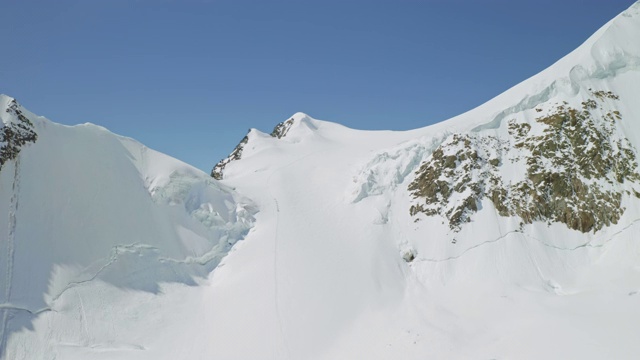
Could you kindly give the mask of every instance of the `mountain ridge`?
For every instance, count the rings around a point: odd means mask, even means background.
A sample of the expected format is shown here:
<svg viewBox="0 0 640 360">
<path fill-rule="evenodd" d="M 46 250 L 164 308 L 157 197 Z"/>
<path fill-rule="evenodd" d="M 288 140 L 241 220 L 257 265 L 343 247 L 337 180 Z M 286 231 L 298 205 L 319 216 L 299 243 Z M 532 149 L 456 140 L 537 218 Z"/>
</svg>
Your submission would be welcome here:
<svg viewBox="0 0 640 360">
<path fill-rule="evenodd" d="M 108 359 L 209 358 L 415 359 L 540 358 L 633 358 L 640 354 L 637 340 L 640 246 L 635 235 L 640 227 L 640 181 L 637 159 L 640 137 L 639 68 L 640 2 L 636 2 L 574 51 L 544 71 L 473 110 L 432 126 L 408 131 L 361 131 L 296 113 L 267 133 L 252 129 L 236 149 L 209 174 L 96 126 L 63 127 L 23 110 L 39 138 L 21 145 L 20 152 L 0 169 L 0 205 L 8 214 L 0 217 L 0 349 L 0 358 Z"/>
</svg>

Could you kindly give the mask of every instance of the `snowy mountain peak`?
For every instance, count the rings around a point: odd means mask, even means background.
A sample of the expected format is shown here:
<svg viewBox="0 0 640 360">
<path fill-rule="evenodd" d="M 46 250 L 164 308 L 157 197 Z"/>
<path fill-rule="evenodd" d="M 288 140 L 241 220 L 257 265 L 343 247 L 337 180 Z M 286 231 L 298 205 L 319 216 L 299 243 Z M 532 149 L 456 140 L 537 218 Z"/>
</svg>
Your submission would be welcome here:
<svg viewBox="0 0 640 360">
<path fill-rule="evenodd" d="M 0 171 L 0 250 L 0 359 L 179 359 L 183 358 L 262 359 L 618 359 L 639 358 L 640 288 L 640 169 L 638 153 L 640 142 L 639 2 L 603 27 L 583 45 L 547 69 L 474 110 L 444 122 L 412 131 L 361 131 L 297 113 L 276 125 L 270 134 L 252 128 L 231 154 L 214 167 L 211 176 L 131 140 L 94 126 L 64 126 L 40 120 L 5 96 L 0 96 L 0 125 L 21 124 L 37 133 L 37 142 L 26 142 Z"/>
<path fill-rule="evenodd" d="M 4 94 L 0 94 L 0 120 L 5 124 L 15 121 L 17 118 L 16 113 L 15 115 L 16 110 L 20 110 L 22 113 L 23 109 L 22 108 L 15 98 L 8 96 Z"/>
<path fill-rule="evenodd" d="M 245 149 L 249 143 L 255 143 L 254 139 L 276 140 L 285 140 L 286 142 L 295 143 L 300 141 L 304 138 L 313 135 L 318 129 L 318 125 L 319 121 L 312 118 L 306 114 L 301 112 L 297 112 L 285 121 L 277 124 L 269 135 L 254 129 L 250 129 L 247 135 L 243 138 L 230 155 L 216 164 L 212 170 L 211 176 L 218 180 L 223 179 L 223 173 L 228 164 L 233 161 L 240 160 L 243 156 Z"/>
<path fill-rule="evenodd" d="M 0 95 L 0 117 L 2 125 L 0 128 L 0 171 L 6 162 L 17 158 L 23 146 L 36 142 L 38 136 L 35 130 L 34 125 L 30 119 L 24 113 L 24 111 L 15 99 L 4 95 Z"/>
<path fill-rule="evenodd" d="M 15 100 L 14 98 L 5 94 L 0 94 L 0 109 L 6 109 L 11 102 Z M 0 117 L 2 117 L 1 114 Z"/>
<path fill-rule="evenodd" d="M 290 117 L 290 118 L 297 122 L 301 122 L 305 121 L 308 122 L 313 120 L 308 114 L 301 112 L 297 112 Z"/>
<path fill-rule="evenodd" d="M 271 136 L 276 138 L 281 139 L 289 134 L 296 134 L 296 136 L 305 136 L 313 132 L 318 129 L 317 125 L 317 121 L 306 114 L 301 112 L 297 112 L 287 120 L 277 125 L 272 132 Z"/>
</svg>

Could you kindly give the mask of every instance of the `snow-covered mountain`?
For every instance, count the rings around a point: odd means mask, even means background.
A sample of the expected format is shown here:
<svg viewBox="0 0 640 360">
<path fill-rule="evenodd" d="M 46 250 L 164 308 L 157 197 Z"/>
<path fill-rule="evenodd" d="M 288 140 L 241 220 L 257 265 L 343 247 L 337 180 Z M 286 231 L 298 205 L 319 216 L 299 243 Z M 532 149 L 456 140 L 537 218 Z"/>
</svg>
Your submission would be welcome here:
<svg viewBox="0 0 640 360">
<path fill-rule="evenodd" d="M 0 303 L 3 359 L 212 359 L 496 359 L 639 358 L 640 344 L 636 339 L 640 320 L 640 243 L 635 235 L 640 225 L 640 1 L 605 25 L 576 50 L 547 69 L 474 110 L 433 126 L 406 132 L 356 130 L 296 113 L 268 134 L 252 129 L 228 158 L 220 161 L 209 175 L 92 124 L 64 127 L 32 114 L 8 97 L 1 97 L 0 206 L 8 211 L 0 219 Z"/>
<path fill-rule="evenodd" d="M 6 359 L 35 359 L 64 358 L 88 349 L 138 348 L 135 339 L 119 327 L 126 326 L 126 319 L 142 316 L 144 311 L 157 311 L 145 305 L 147 297 L 160 297 L 166 287 L 192 287 L 202 283 L 237 241 L 243 238 L 252 226 L 256 209 L 250 201 L 191 166 L 149 149 L 133 140 L 115 135 L 96 125 L 62 126 L 36 116 L 23 108 L 12 98 L 0 96 L 2 135 L 0 179 L 0 205 L 5 213 L 0 218 L 0 329 L 2 353 Z M 153 319 L 147 318 L 144 323 L 154 325 Z"/>
</svg>

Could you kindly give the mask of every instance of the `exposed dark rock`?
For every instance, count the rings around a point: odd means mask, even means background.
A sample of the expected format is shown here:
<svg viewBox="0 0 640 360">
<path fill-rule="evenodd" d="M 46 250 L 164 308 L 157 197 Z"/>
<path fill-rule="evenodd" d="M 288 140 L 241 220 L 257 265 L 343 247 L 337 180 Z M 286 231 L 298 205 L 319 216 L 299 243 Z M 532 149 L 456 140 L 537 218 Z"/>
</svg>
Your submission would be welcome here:
<svg viewBox="0 0 640 360">
<path fill-rule="evenodd" d="M 431 157 L 421 165 L 409 189 L 416 200 L 410 209 L 411 216 L 423 213 L 428 216 L 440 215 L 448 219 L 451 228 L 457 232 L 478 209 L 478 203 L 487 198 L 492 202 L 500 216 L 519 216 L 525 224 L 540 221 L 565 223 L 569 228 L 584 232 L 595 231 L 618 222 L 625 209 L 621 207 L 622 194 L 631 192 L 610 186 L 614 183 L 640 185 L 640 177 L 635 151 L 627 139 L 614 136 L 616 121 L 623 119 L 619 111 L 608 111 L 603 108 L 604 100 L 618 100 L 617 96 L 610 92 L 596 91 L 593 98 L 582 103 L 582 109 L 571 108 L 565 103 L 557 105 L 552 113 L 537 118 L 536 122 L 543 125 L 543 133 L 531 136 L 531 125 L 513 120 L 508 123 L 509 139 L 505 142 L 491 136 L 454 134 L 432 153 Z M 506 160 L 524 166 L 526 173 L 522 180 L 506 184 L 497 167 Z M 640 198 L 640 193 L 633 188 L 633 195 Z M 596 118 L 595 113 L 604 114 Z"/>
<path fill-rule="evenodd" d="M 223 171 L 229 162 L 241 159 L 242 154 L 244 147 L 248 142 L 248 136 L 245 136 L 235 148 L 227 158 L 223 159 L 216 164 L 212 170 L 211 175 L 214 179 L 218 180 L 222 180 L 223 176 Z"/>
<path fill-rule="evenodd" d="M 287 134 L 294 122 L 294 118 L 292 118 L 280 123 L 275 127 L 270 135 L 279 139 L 283 138 Z"/>
<path fill-rule="evenodd" d="M 32 123 L 20 110 L 20 106 L 14 98 L 10 103 L 6 110 L 6 112 L 16 117 L 16 121 L 5 123 L 0 129 L 0 171 L 5 163 L 16 158 L 25 144 L 29 143 L 33 143 L 37 141 L 37 136 Z"/>
<path fill-rule="evenodd" d="M 248 136 L 245 136 L 235 148 L 227 158 L 223 159 L 216 164 L 212 170 L 211 175 L 214 179 L 218 180 L 222 180 L 225 167 L 232 161 L 240 160 L 245 146 L 249 140 Z M 286 136 L 294 122 L 293 117 L 287 120 L 276 125 L 271 134 L 269 134 L 273 137 L 280 139 Z"/>
<path fill-rule="evenodd" d="M 414 251 L 415 250 L 409 250 L 403 253 L 402 257 L 405 262 L 411 262 L 414 260 L 415 260 L 416 255 Z"/>
</svg>

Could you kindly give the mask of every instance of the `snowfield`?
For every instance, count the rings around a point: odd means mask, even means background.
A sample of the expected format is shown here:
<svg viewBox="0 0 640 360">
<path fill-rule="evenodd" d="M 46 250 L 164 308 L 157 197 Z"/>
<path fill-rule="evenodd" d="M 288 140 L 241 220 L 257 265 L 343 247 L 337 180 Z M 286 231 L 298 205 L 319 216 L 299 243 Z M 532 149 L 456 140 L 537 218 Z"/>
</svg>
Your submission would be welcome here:
<svg viewBox="0 0 640 360">
<path fill-rule="evenodd" d="M 595 124 L 613 144 L 629 142 L 637 158 L 640 139 L 640 1 L 601 28 L 580 47 L 555 64 L 476 109 L 435 125 L 406 132 L 354 130 L 296 112 L 275 137 L 252 129 L 238 159 L 225 161 L 220 182 L 197 169 L 94 125 L 62 126 L 19 108 L 32 123 L 39 139 L 22 147 L 18 156 L 0 168 L 0 264 L 0 359 L 633 359 L 640 358 L 640 241 L 640 202 L 632 176 L 618 183 L 607 177 L 585 179 L 585 183 L 620 194 L 620 219 L 600 229 L 581 232 L 557 221 L 526 221 L 515 215 L 505 216 L 487 196 L 481 199 L 467 221 L 455 229 L 443 214 L 410 213 L 410 207 L 423 201 L 408 190 L 420 167 L 461 133 L 490 144 L 476 150 L 488 159 L 503 156 L 492 171 L 506 184 L 515 184 L 527 177 L 526 151 L 509 145 L 503 151 L 497 144 L 510 144 L 510 121 L 530 125 L 529 137 L 545 134 L 539 117 L 552 115 L 559 106 L 580 108 L 602 90 L 620 98 L 600 97 L 597 108 L 587 107 L 593 117 L 601 120 L 617 111 L 621 118 L 611 116 L 611 129 Z M 7 109 L 13 99 L 0 96 L 0 118 L 5 126 L 19 120 Z M 470 189 L 452 194 L 447 206 L 463 205 Z M 469 181 L 480 181 L 481 171 L 474 171 Z M 543 166 L 560 169 L 558 164 L 541 162 Z"/>
</svg>

